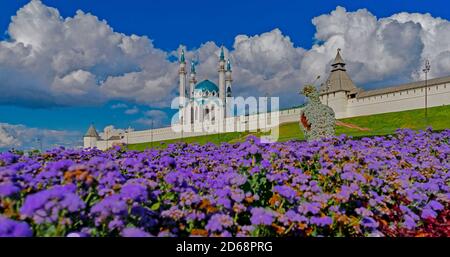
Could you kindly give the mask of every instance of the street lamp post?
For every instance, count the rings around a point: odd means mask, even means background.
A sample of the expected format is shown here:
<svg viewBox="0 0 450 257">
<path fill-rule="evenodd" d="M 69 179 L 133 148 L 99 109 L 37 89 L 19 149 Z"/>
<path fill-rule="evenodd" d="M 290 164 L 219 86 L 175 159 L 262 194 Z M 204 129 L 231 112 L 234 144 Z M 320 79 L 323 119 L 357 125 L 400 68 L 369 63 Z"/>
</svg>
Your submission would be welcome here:
<svg viewBox="0 0 450 257">
<path fill-rule="evenodd" d="M 428 89 L 427 80 L 427 75 L 431 68 L 429 60 L 425 60 L 425 67 L 424 65 L 423 71 L 425 74 L 425 117 L 427 120 L 427 93 Z"/>
</svg>

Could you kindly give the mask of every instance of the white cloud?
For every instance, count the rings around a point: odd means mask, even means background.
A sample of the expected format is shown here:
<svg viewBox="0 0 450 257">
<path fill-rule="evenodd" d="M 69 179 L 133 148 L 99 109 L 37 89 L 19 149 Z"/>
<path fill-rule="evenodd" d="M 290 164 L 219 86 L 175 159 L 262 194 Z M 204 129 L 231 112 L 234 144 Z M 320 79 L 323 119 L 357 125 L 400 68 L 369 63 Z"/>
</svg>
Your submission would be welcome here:
<svg viewBox="0 0 450 257">
<path fill-rule="evenodd" d="M 117 128 L 116 129 L 114 125 L 107 125 L 109 126 L 105 126 L 103 132 L 100 132 L 99 134 L 100 138 L 101 138 L 104 140 L 111 138 L 113 136 L 117 136 L 121 135 L 126 131 L 123 129 Z"/>
<path fill-rule="evenodd" d="M 119 103 L 117 104 L 113 104 L 111 107 L 111 109 L 117 109 L 128 108 L 128 105 L 123 103 Z"/>
<path fill-rule="evenodd" d="M 137 106 L 133 106 L 135 107 L 125 110 L 125 111 L 124 113 L 128 115 L 137 114 L 139 112 L 139 108 Z"/>
<path fill-rule="evenodd" d="M 11 147 L 21 145 L 21 142 L 16 138 L 12 135 L 11 130 L 11 126 L 8 124 L 0 124 L 0 148 Z"/>
<path fill-rule="evenodd" d="M 167 124 L 169 122 L 169 118 L 167 114 L 165 112 L 158 110 L 150 110 L 145 112 L 145 117 L 138 119 L 134 122 L 140 124 L 150 127 L 157 128 Z"/>
<path fill-rule="evenodd" d="M 0 104 L 9 104 L 39 106 L 64 105 L 74 106 L 103 103 L 110 100 L 124 101 L 156 107 L 167 107 L 177 92 L 177 63 L 169 61 L 168 57 L 177 55 L 177 51 L 166 52 L 153 46 L 152 40 L 144 36 L 126 35 L 116 32 L 104 21 L 99 20 L 96 16 L 79 11 L 72 17 L 62 18 L 57 10 L 46 6 L 37 0 L 32 0 L 13 17 L 8 29 L 9 40 L 0 41 L 0 77 L 4 78 L 0 86 Z M 432 66 L 430 77 L 450 75 L 450 21 L 426 14 L 412 13 L 398 13 L 390 17 L 378 18 L 364 8 L 351 13 L 342 7 L 338 7 L 330 13 L 315 17 L 312 22 L 316 30 L 315 38 L 316 42 L 309 50 L 295 45 L 290 38 L 277 29 L 257 35 L 236 35 L 232 49 L 226 49 L 226 55 L 231 57 L 233 69 L 233 90 L 236 96 L 263 95 L 280 96 L 285 107 L 301 103 L 302 97 L 297 94 L 303 84 L 313 81 L 319 74 L 325 79 L 337 49 L 341 47 L 350 75 L 359 86 L 369 85 L 376 86 L 418 79 L 423 59 L 429 58 Z M 210 41 L 186 52 L 186 59 L 198 60 L 198 80 L 208 78 L 217 82 L 217 62 L 220 49 L 214 42 Z M 145 123 L 146 117 L 140 122 Z"/>
<path fill-rule="evenodd" d="M 99 104 L 112 99 L 124 100 L 152 105 L 157 105 L 164 101 L 159 96 L 168 96 L 175 87 L 174 80 L 176 76 L 176 65 L 167 60 L 167 52 L 154 48 L 152 42 L 146 37 L 133 35 L 129 36 L 115 32 L 105 21 L 101 21 L 94 15 L 80 11 L 76 12 L 75 16 L 66 18 L 61 17 L 58 10 L 44 5 L 40 0 L 33 0 L 20 9 L 12 19 L 7 32 L 9 36 L 9 40 L 0 42 L 0 77 L 5 78 L 2 82 L 0 88 L 8 93 L 0 95 L 0 104 L 15 104 L 33 106 L 50 106 L 54 105 L 73 106 Z"/>
<path fill-rule="evenodd" d="M 36 148 L 34 149 L 39 149 L 42 142 L 42 148 L 47 149 L 60 146 L 73 147 L 81 146 L 82 142 L 81 141 L 82 136 L 79 132 L 62 130 L 55 130 L 32 128 L 22 125 L 16 125 L 5 123 L 0 123 L 0 150 L 4 150 L 12 148 L 27 149 Z"/>
<path fill-rule="evenodd" d="M 412 22 L 402 22 L 392 17 L 379 19 L 365 9 L 361 9 L 355 12 L 348 12 L 342 7 L 338 7 L 333 12 L 313 18 L 313 23 L 316 27 L 315 37 L 320 42 L 307 51 L 301 65 L 301 74 L 306 77 L 312 74 L 326 74 L 329 70 L 329 64 L 334 56 L 337 48 L 341 48 L 350 74 L 357 84 L 369 83 L 379 81 L 390 81 L 394 82 L 410 80 L 414 71 L 418 70 L 421 64 L 421 54 L 424 48 L 424 44 L 421 34 L 423 30 L 420 24 Z"/>
</svg>

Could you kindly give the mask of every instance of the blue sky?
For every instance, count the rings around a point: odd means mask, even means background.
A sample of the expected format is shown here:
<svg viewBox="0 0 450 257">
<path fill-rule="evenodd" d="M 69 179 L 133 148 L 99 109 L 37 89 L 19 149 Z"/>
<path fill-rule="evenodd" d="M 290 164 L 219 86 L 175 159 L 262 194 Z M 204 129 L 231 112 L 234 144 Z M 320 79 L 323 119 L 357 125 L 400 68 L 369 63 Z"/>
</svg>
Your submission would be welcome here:
<svg viewBox="0 0 450 257">
<path fill-rule="evenodd" d="M 14 84 L 24 84 L 7 99 L 0 98 L 0 123 L 43 129 L 60 130 L 83 133 L 92 121 L 100 129 L 111 124 L 118 128 L 132 127 L 142 129 L 149 127 L 149 119 L 158 119 L 157 125 L 164 125 L 170 120 L 159 112 L 148 113 L 152 110 L 160 110 L 170 116 L 174 111 L 170 109 L 170 101 L 158 101 L 156 96 L 169 98 L 176 94 L 176 81 L 172 74 L 163 74 L 168 78 L 160 86 L 151 75 L 165 72 L 170 73 L 174 67 L 169 61 L 156 70 L 152 60 L 174 59 L 173 55 L 180 45 L 187 46 L 187 55 L 206 63 L 202 56 L 208 54 L 212 55 L 222 43 L 229 50 L 237 69 L 248 71 L 254 76 L 264 72 L 262 83 L 254 82 L 243 73 L 237 71 L 234 86 L 237 92 L 246 95 L 254 88 L 261 88 L 260 94 L 269 92 L 274 96 L 286 94 L 293 95 L 289 90 L 296 91 L 299 86 L 293 84 L 306 82 L 317 73 L 325 74 L 327 63 L 334 57 L 331 50 L 325 46 L 335 41 L 336 45 L 343 44 L 344 59 L 348 56 L 350 73 L 357 83 L 370 88 L 414 79 L 414 70 L 420 70 L 420 61 L 425 55 L 438 56 L 447 52 L 445 46 L 427 46 L 429 39 L 413 37 L 420 34 L 419 30 L 431 29 L 425 24 L 431 24 L 424 15 L 429 12 L 431 19 L 443 19 L 447 27 L 450 14 L 447 1 L 398 0 L 394 1 L 273 1 L 264 0 L 230 1 L 197 0 L 193 1 L 143 1 L 133 0 L 123 1 L 113 0 L 105 1 L 73 0 L 69 1 L 43 0 L 39 8 L 54 7 L 63 18 L 74 17 L 78 9 L 106 21 L 109 27 L 127 37 L 132 34 L 149 38 L 152 43 L 152 47 L 142 46 L 143 52 L 157 50 L 156 55 L 148 54 L 147 61 L 138 60 L 139 53 L 131 57 L 118 54 L 115 60 L 120 64 L 123 57 L 123 67 L 110 66 L 102 62 L 86 66 L 88 61 L 82 60 L 82 64 L 71 64 L 64 72 L 57 71 L 55 77 L 61 79 L 70 72 L 79 70 L 88 71 L 97 81 L 108 76 L 117 76 L 140 70 L 148 70 L 144 77 L 152 81 L 151 87 L 165 88 L 148 95 L 148 103 L 145 95 L 126 92 L 120 96 L 120 90 L 98 102 L 94 96 L 89 101 L 66 96 L 57 85 L 58 95 L 64 95 L 60 101 L 39 96 L 55 89 L 43 89 L 49 82 L 42 78 L 43 82 L 35 87 L 34 83 L 41 83 L 39 75 L 46 72 L 45 67 L 39 68 L 38 79 L 31 71 L 28 78 L 18 71 L 24 78 Z M 390 51 L 386 51 L 386 60 L 418 63 L 416 68 L 406 67 L 391 73 L 371 67 L 369 61 L 358 63 L 369 50 L 359 49 L 361 56 L 350 53 L 352 34 L 347 34 L 339 40 L 339 32 L 327 31 L 333 25 L 356 28 L 355 23 L 368 27 L 372 18 L 378 24 L 380 33 L 384 33 L 381 19 L 393 16 L 401 12 L 420 13 L 423 17 L 394 18 L 403 24 L 399 31 L 403 32 L 405 42 L 415 42 L 407 45 L 409 53 L 395 57 Z M 18 18 L 11 33 L 8 28 L 19 9 L 27 5 L 30 1 L 9 0 L 0 2 L 0 30 L 4 31 L 0 40 L 16 42 L 29 39 L 26 23 L 34 19 L 36 9 L 31 9 Z M 1 59 L 0 47 L 0 91 L 9 92 L 16 86 L 2 84 L 10 83 L 7 74 L 25 69 L 25 64 L 10 64 L 7 58 Z M 54 35 L 44 33 L 59 33 L 52 30 L 43 32 L 39 30 L 46 26 L 44 17 L 38 31 L 31 31 L 33 50 L 38 48 L 33 44 L 38 38 L 40 44 L 49 45 L 58 43 L 42 41 L 39 35 Z M 62 55 L 71 48 L 77 48 L 75 43 L 65 49 L 60 44 L 58 52 L 46 52 L 47 56 Z M 436 77 L 450 72 L 450 67 L 442 65 L 434 70 Z M 285 107 L 298 105 L 303 99 L 292 97 L 285 101 Z M 245 35 L 241 48 L 235 49 L 237 35 Z M 214 74 L 215 67 L 199 66 L 205 74 Z M 292 69 L 291 75 L 297 70 L 302 77 L 282 76 L 287 69 Z M 273 52 L 274 56 L 261 50 L 269 44 L 269 49 L 282 49 Z M 259 60 L 268 60 L 268 68 L 255 65 Z M 390 47 L 389 34 L 386 30 L 385 40 L 380 43 Z M 270 83 L 281 85 L 278 90 L 272 90 Z M 450 45 L 447 37 L 438 39 Z M 46 65 L 43 56 L 37 63 Z M 255 55 L 250 57 L 245 55 L 246 50 Z M 337 11 L 337 6 L 343 7 L 346 11 Z M 357 11 L 365 7 L 369 13 Z M 341 17 L 351 17 L 350 23 Z M 323 16 L 313 24 L 312 19 Z M 409 25 L 405 20 L 415 20 Z M 440 52 L 427 51 L 438 48 Z M 372 56 L 385 53 L 374 52 Z M 324 48 L 315 49 L 315 44 Z M 118 85 L 114 84 L 112 88 L 117 90 Z M 307 60 L 312 68 L 305 65 Z M 83 85 L 78 85 L 84 91 Z"/>
<path fill-rule="evenodd" d="M 366 8 L 378 17 L 386 17 L 399 12 L 411 12 L 430 13 L 434 16 L 450 19 L 450 10 L 448 6 L 448 1 L 442 0 L 402 0 L 388 1 L 370 0 L 356 1 L 352 0 L 302 1 L 249 0 L 245 1 L 236 0 L 220 1 L 203 0 L 179 1 L 153 0 L 149 1 L 135 0 L 110 0 L 106 1 L 74 0 L 67 1 L 53 0 L 43 0 L 46 5 L 57 8 L 64 17 L 73 16 L 77 9 L 92 13 L 101 19 L 105 19 L 115 30 L 127 34 L 147 35 L 153 39 L 157 47 L 167 50 L 172 50 L 177 48 L 179 44 L 184 44 L 190 47 L 197 47 L 208 40 L 212 40 L 231 46 L 236 35 L 241 34 L 254 35 L 278 28 L 289 35 L 294 43 L 303 47 L 309 47 L 313 43 L 315 30 L 311 23 L 311 19 L 317 16 L 334 10 L 338 5 L 343 6 L 350 11 Z M 14 15 L 19 8 L 29 2 L 28 0 L 7 0 L 0 3 L 0 27 L 4 32 L 10 22 L 10 17 Z"/>
</svg>

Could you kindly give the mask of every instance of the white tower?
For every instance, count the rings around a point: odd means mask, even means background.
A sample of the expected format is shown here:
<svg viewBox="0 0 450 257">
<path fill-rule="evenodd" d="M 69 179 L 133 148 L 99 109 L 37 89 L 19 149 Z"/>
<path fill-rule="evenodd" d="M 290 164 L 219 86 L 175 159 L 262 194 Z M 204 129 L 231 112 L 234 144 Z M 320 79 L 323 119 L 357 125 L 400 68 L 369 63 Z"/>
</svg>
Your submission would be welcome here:
<svg viewBox="0 0 450 257">
<path fill-rule="evenodd" d="M 194 61 L 191 61 L 190 79 L 189 82 L 189 91 L 188 96 L 190 99 L 189 98 L 188 108 L 185 113 L 186 114 L 186 118 L 190 124 L 194 123 L 194 103 L 193 105 L 194 97 L 194 92 L 195 86 L 197 82 L 196 77 L 196 72 L 195 65 Z"/>
<path fill-rule="evenodd" d="M 224 49 L 222 45 L 220 55 L 218 71 L 219 73 L 219 95 L 222 105 L 221 107 L 223 111 L 224 109 L 225 111 L 225 103 L 226 99 L 225 86 L 225 64 Z M 224 110 L 224 114 L 225 114 L 225 112 Z"/>
<path fill-rule="evenodd" d="M 196 72 L 195 65 L 194 61 L 191 61 L 191 69 L 190 73 L 189 88 L 189 95 L 188 97 L 192 99 L 194 96 L 194 89 L 197 82 L 196 77 Z"/>
<path fill-rule="evenodd" d="M 185 111 L 184 109 L 186 93 L 186 65 L 184 53 L 184 49 L 182 49 L 179 64 L 179 120 L 180 124 L 184 124 Z"/>
<path fill-rule="evenodd" d="M 97 146 L 97 142 L 99 138 L 99 136 L 93 124 L 91 124 L 87 132 L 84 136 L 83 138 L 84 148 L 93 148 Z"/>
<path fill-rule="evenodd" d="M 225 81 L 226 91 L 226 98 L 232 97 L 232 73 L 230 60 L 228 57 L 226 68 L 226 76 Z M 228 106 L 228 102 L 232 102 L 227 99 L 225 103 L 226 108 L 225 113 L 225 117 L 229 117 L 231 113 L 230 107 Z"/>
<path fill-rule="evenodd" d="M 320 94 L 322 103 L 326 104 L 333 109 L 337 118 L 346 117 L 347 115 L 347 107 L 349 98 L 354 98 L 359 90 L 353 82 L 350 77 L 347 73 L 345 68 L 346 64 L 343 59 L 340 53 L 342 49 L 337 49 L 337 53 L 335 59 L 331 65 L 332 69 L 326 82 L 322 87 Z"/>
</svg>

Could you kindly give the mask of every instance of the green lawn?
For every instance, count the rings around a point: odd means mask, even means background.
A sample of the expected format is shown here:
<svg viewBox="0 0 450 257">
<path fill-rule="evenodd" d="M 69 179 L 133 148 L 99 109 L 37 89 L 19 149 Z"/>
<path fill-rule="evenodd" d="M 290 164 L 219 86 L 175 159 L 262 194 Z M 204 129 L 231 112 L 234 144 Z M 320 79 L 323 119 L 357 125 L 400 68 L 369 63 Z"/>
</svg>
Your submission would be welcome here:
<svg viewBox="0 0 450 257">
<path fill-rule="evenodd" d="M 434 130 L 440 130 L 450 128 L 450 105 L 435 107 L 428 109 L 428 119 L 424 119 L 424 110 L 420 109 L 400 112 L 382 114 L 342 119 L 342 122 L 354 124 L 363 128 L 369 128 L 371 131 L 362 131 L 355 129 L 344 127 L 336 126 L 336 135 L 345 134 L 355 136 L 363 136 L 384 135 L 393 133 L 398 128 L 409 128 L 417 130 L 432 126 Z M 216 144 L 223 142 L 228 142 L 232 143 L 242 141 L 250 134 L 258 136 L 261 133 L 237 132 L 218 134 L 213 135 L 185 138 L 182 140 L 178 139 L 149 143 L 145 143 L 129 145 L 128 148 L 134 150 L 142 150 L 153 147 L 157 148 L 164 147 L 168 144 L 182 141 L 188 143 L 195 143 L 204 144 L 208 142 Z M 303 134 L 300 129 L 298 122 L 282 124 L 279 128 L 279 141 L 298 140 L 304 139 Z"/>
</svg>

